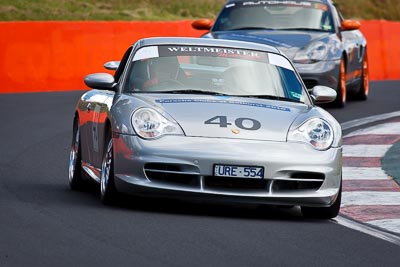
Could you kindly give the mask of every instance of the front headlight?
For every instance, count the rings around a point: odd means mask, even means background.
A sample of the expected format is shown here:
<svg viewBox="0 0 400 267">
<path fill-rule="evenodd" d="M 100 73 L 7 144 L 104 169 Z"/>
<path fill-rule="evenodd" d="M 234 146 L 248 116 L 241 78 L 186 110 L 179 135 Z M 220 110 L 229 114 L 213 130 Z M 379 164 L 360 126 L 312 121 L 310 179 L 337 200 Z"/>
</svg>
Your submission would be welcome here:
<svg viewBox="0 0 400 267">
<path fill-rule="evenodd" d="M 153 109 L 149 108 L 140 108 L 133 113 L 131 119 L 133 128 L 138 135 L 143 138 L 148 139 L 153 139 L 158 138 L 164 135 L 184 135 L 184 134 L 181 128 L 177 123 L 167 119 L 162 115 L 158 112 Z"/>
<path fill-rule="evenodd" d="M 329 149 L 332 145 L 334 138 L 334 134 L 331 126 L 325 120 L 318 118 L 315 118 L 308 120 L 301 125 L 297 128 L 288 132 L 288 141 L 293 142 L 302 142 L 310 144 L 314 148 L 318 150 L 325 150 Z"/>
<path fill-rule="evenodd" d="M 307 47 L 297 52 L 293 60 L 294 63 L 301 63 L 306 64 L 313 63 L 324 60 L 326 59 L 328 52 L 328 48 L 326 44 L 320 41 L 318 41 L 311 44 Z"/>
</svg>

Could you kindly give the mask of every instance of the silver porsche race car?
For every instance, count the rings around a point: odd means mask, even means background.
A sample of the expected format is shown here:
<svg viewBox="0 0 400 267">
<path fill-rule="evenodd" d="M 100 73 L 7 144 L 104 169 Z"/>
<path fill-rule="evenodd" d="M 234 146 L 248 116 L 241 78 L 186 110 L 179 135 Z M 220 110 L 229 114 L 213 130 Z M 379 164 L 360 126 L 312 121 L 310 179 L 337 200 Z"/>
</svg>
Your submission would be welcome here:
<svg viewBox="0 0 400 267">
<path fill-rule="evenodd" d="M 342 154 L 340 125 L 330 114 L 314 104 L 333 101 L 337 95 L 334 89 L 315 85 L 310 95 L 290 61 L 275 48 L 260 44 L 235 41 L 192 38 L 150 38 L 140 40 L 127 50 L 121 61 L 107 62 L 104 67 L 115 71 L 114 76 L 103 72 L 85 76 L 85 84 L 93 89 L 83 94 L 77 103 L 73 126 L 73 135 L 69 165 L 69 184 L 72 189 L 80 190 L 88 177 L 99 183 L 101 200 L 106 204 L 112 202 L 119 193 L 127 193 L 136 195 L 195 199 L 208 202 L 224 202 L 300 206 L 303 214 L 310 217 L 329 218 L 335 217 L 339 213 L 341 198 Z"/>
<path fill-rule="evenodd" d="M 290 58 L 299 72 L 305 84 L 309 88 L 319 85 L 324 85 L 336 89 L 338 96 L 333 104 L 338 107 L 344 107 L 349 96 L 356 100 L 367 100 L 369 92 L 369 72 L 367 46 L 367 42 L 360 29 L 360 23 L 355 20 L 344 19 L 340 11 L 331 0 L 256 1 L 246 0 L 228 0 L 214 22 L 208 19 L 195 20 L 192 25 L 195 29 L 210 30 L 202 37 L 209 38 L 237 40 L 267 44 L 278 48 Z"/>
</svg>

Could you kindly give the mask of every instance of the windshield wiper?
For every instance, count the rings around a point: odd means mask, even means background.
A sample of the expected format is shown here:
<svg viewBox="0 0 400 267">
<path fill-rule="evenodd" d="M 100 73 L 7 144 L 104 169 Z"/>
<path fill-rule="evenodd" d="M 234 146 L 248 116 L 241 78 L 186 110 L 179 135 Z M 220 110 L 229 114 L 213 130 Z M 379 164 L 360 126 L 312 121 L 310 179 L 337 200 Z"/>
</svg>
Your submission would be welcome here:
<svg viewBox="0 0 400 267">
<path fill-rule="evenodd" d="M 203 90 L 195 89 L 177 89 L 179 90 L 175 90 L 157 91 L 151 91 L 148 93 L 163 93 L 182 94 L 197 94 L 210 95 L 227 96 L 229 95 L 225 94 L 219 92 Z"/>
<path fill-rule="evenodd" d="M 241 27 L 237 28 L 229 29 L 229 31 L 244 30 L 277 30 L 273 28 L 262 27 L 250 26 L 247 27 Z"/>
<path fill-rule="evenodd" d="M 298 31 L 312 31 L 325 32 L 329 32 L 326 30 L 321 29 L 309 28 L 280 28 L 276 30 L 283 30 Z"/>
<path fill-rule="evenodd" d="M 254 98 L 267 99 L 282 101 L 285 101 L 299 103 L 303 103 L 302 101 L 293 99 L 291 98 L 277 96 L 269 95 L 235 95 L 233 96 L 240 97 Z"/>
</svg>

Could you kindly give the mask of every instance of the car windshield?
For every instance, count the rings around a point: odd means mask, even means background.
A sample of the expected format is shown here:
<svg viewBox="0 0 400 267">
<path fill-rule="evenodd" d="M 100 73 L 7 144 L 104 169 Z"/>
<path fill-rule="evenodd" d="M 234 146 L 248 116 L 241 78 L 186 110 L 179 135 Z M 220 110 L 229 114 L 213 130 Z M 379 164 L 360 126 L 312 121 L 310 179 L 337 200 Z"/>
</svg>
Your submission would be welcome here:
<svg viewBox="0 0 400 267">
<path fill-rule="evenodd" d="M 212 30 L 215 31 L 222 31 L 248 29 L 290 30 L 311 30 L 331 32 L 334 30 L 332 19 L 328 6 L 324 4 L 311 1 L 242 1 L 228 4 L 227 4 L 219 15 Z"/>
<path fill-rule="evenodd" d="M 279 54 L 250 50 L 199 46 L 169 46 L 165 45 L 144 47 L 137 51 L 129 67 L 124 86 L 124 93 L 162 93 L 203 94 L 247 97 L 269 98 L 287 101 L 302 102 L 310 104 L 308 96 L 297 74 L 288 60 Z"/>
</svg>

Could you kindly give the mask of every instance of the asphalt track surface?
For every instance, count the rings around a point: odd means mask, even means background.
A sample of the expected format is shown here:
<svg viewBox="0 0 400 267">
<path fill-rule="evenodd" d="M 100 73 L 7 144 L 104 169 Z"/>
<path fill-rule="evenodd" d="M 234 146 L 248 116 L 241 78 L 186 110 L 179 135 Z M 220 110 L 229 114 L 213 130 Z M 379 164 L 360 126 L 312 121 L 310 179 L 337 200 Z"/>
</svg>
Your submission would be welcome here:
<svg viewBox="0 0 400 267">
<path fill-rule="evenodd" d="M 237 206 L 223 205 L 217 206 L 194 203 L 125 197 L 118 206 L 107 207 L 101 204 L 96 189 L 85 192 L 74 192 L 69 189 L 67 179 L 68 156 L 72 130 L 72 119 L 75 103 L 82 92 L 73 92 L 0 95 L 1 142 L 0 149 L 0 266 L 400 266 L 400 247 L 393 244 L 345 227 L 331 221 L 309 220 L 302 218 L 296 209 L 282 210 L 271 207 Z M 400 82 L 376 82 L 372 84 L 369 102 L 350 102 L 345 109 L 328 109 L 341 122 L 400 110 Z"/>
</svg>

